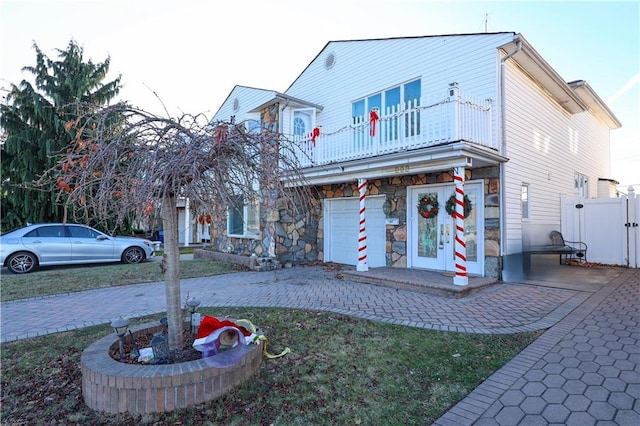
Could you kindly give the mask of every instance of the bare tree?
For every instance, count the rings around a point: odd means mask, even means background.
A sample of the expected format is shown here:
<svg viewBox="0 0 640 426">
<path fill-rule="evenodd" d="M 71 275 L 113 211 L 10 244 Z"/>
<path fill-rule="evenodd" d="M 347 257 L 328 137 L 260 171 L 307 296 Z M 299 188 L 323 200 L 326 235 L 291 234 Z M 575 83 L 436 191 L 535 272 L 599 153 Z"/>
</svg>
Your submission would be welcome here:
<svg viewBox="0 0 640 426">
<path fill-rule="evenodd" d="M 202 116 L 185 115 L 178 119 L 163 118 L 123 104 L 111 106 L 77 105 L 78 114 L 65 123 L 66 131 L 75 132 L 75 140 L 65 152 L 60 153 L 56 166 L 48 171 L 36 184 L 43 189 L 55 188 L 70 217 L 77 221 L 99 223 L 104 228 L 114 228 L 132 218 L 148 218 L 160 210 L 164 229 L 165 251 L 161 265 L 165 274 L 167 313 L 170 348 L 176 349 L 182 346 L 183 326 L 181 306 L 177 212 L 177 199 L 187 197 L 194 211 L 211 212 L 220 220 L 227 206 L 237 205 L 238 199 L 247 202 L 259 200 L 266 208 L 275 208 L 275 199 L 285 197 L 299 206 L 309 205 L 310 197 L 298 164 L 299 153 L 292 143 L 273 130 L 267 122 L 259 132 L 248 132 L 243 123 L 210 123 Z M 274 226 L 267 226 L 264 232 L 274 232 Z"/>
</svg>

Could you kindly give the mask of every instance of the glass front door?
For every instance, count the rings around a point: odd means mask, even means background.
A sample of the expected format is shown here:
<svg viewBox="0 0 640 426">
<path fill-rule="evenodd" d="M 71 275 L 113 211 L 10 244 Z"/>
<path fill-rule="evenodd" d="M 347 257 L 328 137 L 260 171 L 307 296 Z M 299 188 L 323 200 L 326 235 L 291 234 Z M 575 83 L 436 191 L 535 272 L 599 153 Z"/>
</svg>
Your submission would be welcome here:
<svg viewBox="0 0 640 426">
<path fill-rule="evenodd" d="M 408 193 L 408 225 L 409 231 L 407 239 L 409 267 L 421 268 L 455 272 L 455 221 L 447 210 L 447 204 L 455 192 L 455 184 L 432 185 L 409 188 Z M 477 207 L 484 205 L 482 187 L 480 183 L 466 182 L 464 189 L 469 201 L 468 206 L 468 214 L 464 221 L 466 244 L 467 273 L 480 275 L 484 274 L 483 261 L 483 220 L 483 209 Z"/>
</svg>

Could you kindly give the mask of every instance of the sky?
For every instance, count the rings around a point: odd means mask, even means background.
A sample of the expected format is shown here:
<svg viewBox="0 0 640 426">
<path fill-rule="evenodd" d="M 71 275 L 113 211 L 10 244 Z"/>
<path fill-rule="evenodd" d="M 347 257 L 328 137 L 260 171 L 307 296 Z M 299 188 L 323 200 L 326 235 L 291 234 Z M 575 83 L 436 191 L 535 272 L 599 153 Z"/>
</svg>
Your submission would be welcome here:
<svg viewBox="0 0 640 426">
<path fill-rule="evenodd" d="M 35 65 L 34 42 L 50 59 L 57 59 L 57 49 L 65 50 L 71 39 L 84 48 L 84 59 L 99 63 L 110 57 L 109 81 L 121 74 L 123 86 L 120 98 L 147 111 L 162 115 L 201 114 L 212 117 L 236 84 L 284 92 L 329 41 L 359 39 L 507 31 L 520 33 L 566 81 L 586 80 L 624 125 L 611 133 L 611 179 L 617 180 L 623 193 L 631 184 L 640 195 L 640 1 L 515 1 L 349 0 L 214 0 L 0 0 L 0 95 L 4 96 L 10 83 L 17 84 L 30 75 L 21 68 Z"/>
</svg>

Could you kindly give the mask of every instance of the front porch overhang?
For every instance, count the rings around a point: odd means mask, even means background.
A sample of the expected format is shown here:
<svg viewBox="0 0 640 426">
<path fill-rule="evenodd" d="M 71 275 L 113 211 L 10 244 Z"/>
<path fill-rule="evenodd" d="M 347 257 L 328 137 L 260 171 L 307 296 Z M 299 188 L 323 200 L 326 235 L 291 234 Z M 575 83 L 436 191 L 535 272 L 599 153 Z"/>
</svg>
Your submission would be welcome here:
<svg viewBox="0 0 640 426">
<path fill-rule="evenodd" d="M 267 101 L 261 104 L 249 111 L 251 113 L 256 113 L 262 111 L 264 108 L 277 103 L 282 104 L 286 107 L 295 108 L 315 108 L 319 112 L 323 110 L 323 106 L 309 102 L 284 94 L 278 92 L 274 92 L 274 96 Z"/>
<path fill-rule="evenodd" d="M 500 155 L 494 150 L 480 145 L 464 142 L 456 142 L 442 145 L 367 158 L 306 168 L 302 170 L 305 177 L 304 184 L 321 185 L 353 181 L 360 179 L 371 179 L 427 173 L 450 170 L 456 167 L 470 168 L 491 166 L 506 162 L 507 158 Z M 299 185 L 300 181 L 290 181 L 286 183 L 290 186 Z"/>
</svg>

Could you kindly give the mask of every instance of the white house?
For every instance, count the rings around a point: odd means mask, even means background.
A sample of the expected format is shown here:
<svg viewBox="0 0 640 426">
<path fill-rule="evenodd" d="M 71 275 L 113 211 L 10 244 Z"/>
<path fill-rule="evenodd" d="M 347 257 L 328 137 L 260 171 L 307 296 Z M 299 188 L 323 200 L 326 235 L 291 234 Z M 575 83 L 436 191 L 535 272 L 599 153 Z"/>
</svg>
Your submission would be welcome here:
<svg viewBox="0 0 640 426">
<path fill-rule="evenodd" d="M 506 265 L 530 245 L 545 241 L 552 229 L 561 229 L 560 199 L 562 194 L 595 197 L 599 179 L 611 179 L 609 131 L 622 125 L 585 81 L 565 82 L 520 34 L 507 32 L 339 41 L 329 42 L 284 93 L 236 85 L 212 120 L 246 122 L 249 127 L 260 126 L 277 111 L 277 130 L 298 147 L 306 178 L 320 193 L 319 207 L 309 216 L 298 217 L 291 211 L 280 211 L 275 233 L 275 254 L 281 261 L 304 262 L 319 260 L 361 266 L 362 238 L 366 234 L 366 267 L 418 268 L 458 272 L 461 242 L 456 243 L 457 222 L 450 216 L 456 205 L 454 176 L 466 196 L 464 206 L 463 254 L 467 274 L 500 278 Z M 269 239 L 264 226 L 264 212 L 256 212 L 257 207 L 248 206 L 230 216 L 230 221 L 244 221 L 244 226 L 219 230 L 213 243 L 218 248 L 242 254 L 266 255 Z M 364 205 L 366 230 L 359 229 Z"/>
</svg>

